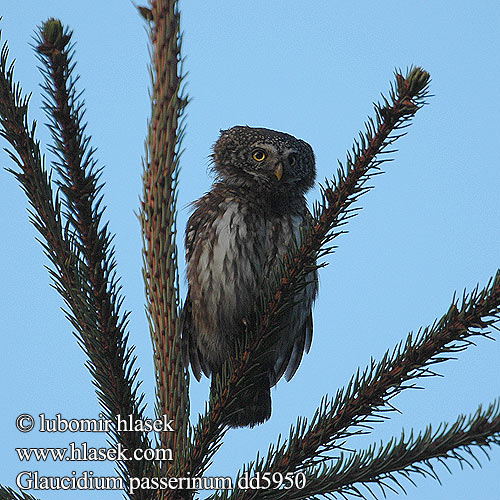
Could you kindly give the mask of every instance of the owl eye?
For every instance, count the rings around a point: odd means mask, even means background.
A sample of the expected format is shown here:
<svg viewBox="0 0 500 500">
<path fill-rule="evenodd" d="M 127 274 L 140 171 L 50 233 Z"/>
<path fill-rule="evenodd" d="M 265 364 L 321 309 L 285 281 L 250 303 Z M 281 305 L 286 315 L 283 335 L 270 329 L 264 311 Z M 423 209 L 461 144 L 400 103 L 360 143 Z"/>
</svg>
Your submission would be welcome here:
<svg viewBox="0 0 500 500">
<path fill-rule="evenodd" d="M 295 154 L 290 154 L 288 158 L 289 164 L 293 167 L 296 163 L 297 159 Z"/>
<path fill-rule="evenodd" d="M 266 159 L 267 155 L 262 149 L 257 149 L 252 153 L 252 157 L 255 161 L 260 162 L 264 161 Z"/>
</svg>

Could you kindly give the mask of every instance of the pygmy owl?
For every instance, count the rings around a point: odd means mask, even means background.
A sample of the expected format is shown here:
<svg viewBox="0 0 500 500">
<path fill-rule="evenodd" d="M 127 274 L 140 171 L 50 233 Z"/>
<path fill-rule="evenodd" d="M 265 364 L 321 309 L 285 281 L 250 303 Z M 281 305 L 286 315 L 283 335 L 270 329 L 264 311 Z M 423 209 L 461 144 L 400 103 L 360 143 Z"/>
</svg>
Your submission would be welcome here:
<svg viewBox="0 0 500 500">
<path fill-rule="evenodd" d="M 187 224 L 185 241 L 189 290 L 183 312 L 182 336 L 187 341 L 191 367 L 196 378 L 200 380 L 202 370 L 208 376 L 212 375 L 212 388 L 225 359 L 234 353 L 236 340 L 244 334 L 246 320 L 258 306 L 262 291 L 275 271 L 280 259 L 294 238 L 299 242 L 301 228 L 310 218 L 304 195 L 313 186 L 315 177 L 315 163 L 313 151 L 309 144 L 288 134 L 267 129 L 236 126 L 222 132 L 213 149 L 213 169 L 216 179 L 210 191 L 194 203 L 194 210 Z M 294 305 L 283 316 L 279 339 L 274 350 L 266 356 L 259 381 L 246 389 L 241 398 L 242 403 L 231 416 L 229 424 L 234 427 L 255 425 L 268 419 L 271 414 L 270 388 L 284 375 L 287 380 L 291 379 L 299 365 L 304 351 L 308 352 L 312 337 L 312 305 L 317 289 L 317 275 L 312 271 L 307 285 L 299 292 Z"/>
</svg>

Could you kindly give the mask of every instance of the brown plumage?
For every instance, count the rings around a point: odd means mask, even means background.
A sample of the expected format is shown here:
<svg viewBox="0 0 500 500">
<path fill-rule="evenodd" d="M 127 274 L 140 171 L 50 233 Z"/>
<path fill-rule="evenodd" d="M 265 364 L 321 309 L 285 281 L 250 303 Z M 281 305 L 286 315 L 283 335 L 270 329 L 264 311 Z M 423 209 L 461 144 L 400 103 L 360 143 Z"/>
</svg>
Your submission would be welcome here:
<svg viewBox="0 0 500 500">
<path fill-rule="evenodd" d="M 314 185 L 315 165 L 313 150 L 307 143 L 288 134 L 266 129 L 237 126 L 223 132 L 214 147 L 213 164 L 216 180 L 210 191 L 196 202 L 186 230 L 186 253 L 189 290 L 183 313 L 183 338 L 187 341 L 190 361 L 194 375 L 199 381 L 202 371 L 208 376 L 212 373 L 212 385 L 225 359 L 234 352 L 235 340 L 244 333 L 244 321 L 256 307 L 263 288 L 292 239 L 300 237 L 300 227 L 310 218 L 304 195 Z M 296 304 L 284 315 L 280 340 L 276 348 L 260 368 L 263 376 L 241 396 L 242 404 L 231 417 L 230 426 L 253 426 L 268 419 L 271 414 L 270 388 L 285 374 L 287 381 L 293 376 L 300 363 L 304 351 L 308 352 L 312 336 L 312 319 L 311 308 L 317 289 L 317 278 L 314 272 L 309 283 L 296 298 Z"/>
</svg>

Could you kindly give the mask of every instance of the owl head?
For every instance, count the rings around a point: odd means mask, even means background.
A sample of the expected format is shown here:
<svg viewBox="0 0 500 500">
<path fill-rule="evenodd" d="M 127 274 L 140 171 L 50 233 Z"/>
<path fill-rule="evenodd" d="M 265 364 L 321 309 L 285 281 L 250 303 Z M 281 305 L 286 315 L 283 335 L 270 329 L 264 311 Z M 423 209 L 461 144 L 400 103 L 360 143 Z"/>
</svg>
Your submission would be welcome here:
<svg viewBox="0 0 500 500">
<path fill-rule="evenodd" d="M 250 189 L 258 189 L 264 194 L 273 194 L 278 196 L 303 194 L 313 186 L 315 177 L 315 160 L 313 151 L 310 145 L 304 141 L 285 133 L 263 128 L 254 128 L 246 126 L 236 126 L 226 130 L 221 130 L 221 134 L 213 149 L 213 168 L 218 180 L 227 184 Z"/>
</svg>

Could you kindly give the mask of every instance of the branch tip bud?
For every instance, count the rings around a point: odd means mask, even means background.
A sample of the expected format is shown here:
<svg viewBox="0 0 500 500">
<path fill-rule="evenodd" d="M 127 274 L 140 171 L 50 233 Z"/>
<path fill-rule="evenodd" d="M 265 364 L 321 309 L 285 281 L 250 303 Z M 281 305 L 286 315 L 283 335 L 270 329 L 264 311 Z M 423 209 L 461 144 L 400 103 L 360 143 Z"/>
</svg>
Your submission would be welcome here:
<svg viewBox="0 0 500 500">
<path fill-rule="evenodd" d="M 42 38 L 42 42 L 38 48 L 39 52 L 44 53 L 55 50 L 62 51 L 71 39 L 71 33 L 66 33 L 60 20 L 54 18 L 50 18 L 42 24 L 40 31 Z"/>
<path fill-rule="evenodd" d="M 430 81 L 430 74 L 422 68 L 417 66 L 410 68 L 410 69 L 405 79 L 405 82 L 409 93 L 412 97 L 421 92 L 426 88 Z"/>
</svg>

